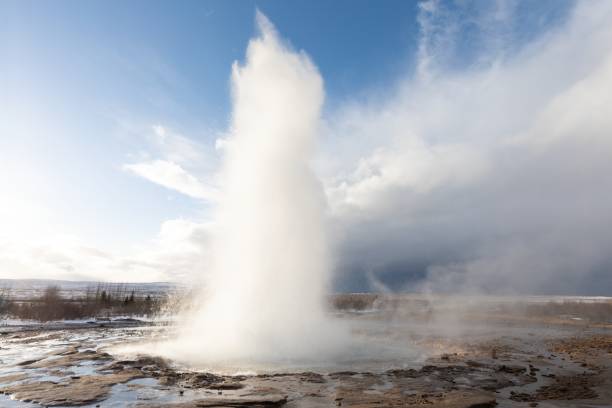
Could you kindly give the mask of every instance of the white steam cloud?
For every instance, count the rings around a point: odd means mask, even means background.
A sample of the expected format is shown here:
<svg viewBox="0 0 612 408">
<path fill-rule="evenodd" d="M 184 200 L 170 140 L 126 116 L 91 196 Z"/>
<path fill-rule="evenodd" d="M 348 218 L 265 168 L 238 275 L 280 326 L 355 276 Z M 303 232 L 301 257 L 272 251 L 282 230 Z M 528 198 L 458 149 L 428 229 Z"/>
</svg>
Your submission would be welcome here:
<svg viewBox="0 0 612 408">
<path fill-rule="evenodd" d="M 324 98 L 323 83 L 318 71 L 305 54 L 294 52 L 280 41 L 272 24 L 259 12 L 256 19 L 261 34 L 249 43 L 245 65 L 234 64 L 232 75 L 234 109 L 230 134 L 224 146 L 225 160 L 222 175 L 222 192 L 216 213 L 212 249 L 213 266 L 207 280 L 202 305 L 186 322 L 177 341 L 164 345 L 162 352 L 176 359 L 194 364 L 237 363 L 304 360 L 314 356 L 324 361 L 327 352 L 333 351 L 340 334 L 326 315 L 323 298 L 328 291 L 330 268 L 324 220 L 325 200 L 323 189 L 310 167 L 319 128 L 320 112 Z"/>
<path fill-rule="evenodd" d="M 327 155 L 350 159 L 334 166 L 326 182 L 341 248 L 340 289 L 362 290 L 370 279 L 396 290 L 535 292 L 609 294 L 612 287 L 612 228 L 612 91 L 612 3 L 604 1 L 578 2 L 563 20 L 534 35 L 534 39 L 518 48 L 510 27 L 517 23 L 520 3 L 490 2 L 490 8 L 469 15 L 461 8 L 449 12 L 447 4 L 430 0 L 420 5 L 421 43 L 416 73 L 398 82 L 386 99 L 352 104 L 327 118 L 334 141 Z M 476 51 L 468 62 L 460 60 L 457 49 L 466 24 L 470 24 L 470 42 Z"/>
</svg>

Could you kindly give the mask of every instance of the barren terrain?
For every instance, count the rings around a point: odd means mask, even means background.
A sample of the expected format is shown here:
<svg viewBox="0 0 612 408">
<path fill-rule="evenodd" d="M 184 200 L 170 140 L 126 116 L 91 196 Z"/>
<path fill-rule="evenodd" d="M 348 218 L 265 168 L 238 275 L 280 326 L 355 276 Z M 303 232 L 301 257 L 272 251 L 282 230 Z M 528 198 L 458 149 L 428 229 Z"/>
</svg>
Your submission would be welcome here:
<svg viewBox="0 0 612 408">
<path fill-rule="evenodd" d="M 232 372 L 212 371 L 190 367 L 149 355 L 127 355 L 117 352 L 119 346 L 173 335 L 173 326 L 123 319 L 66 324 L 59 323 L 2 327 L 0 341 L 0 407 L 68 406 L 107 407 L 228 407 L 251 406 L 322 407 L 333 406 L 356 407 L 583 407 L 612 406 L 612 325 L 610 321 L 608 300 L 535 301 L 531 300 L 504 302 L 487 300 L 467 305 L 463 302 L 418 297 L 376 298 L 352 295 L 336 302 L 337 318 L 350 322 L 356 336 L 373 344 L 385 343 L 412 351 L 394 359 L 373 353 L 369 359 L 310 367 L 290 366 Z"/>
</svg>

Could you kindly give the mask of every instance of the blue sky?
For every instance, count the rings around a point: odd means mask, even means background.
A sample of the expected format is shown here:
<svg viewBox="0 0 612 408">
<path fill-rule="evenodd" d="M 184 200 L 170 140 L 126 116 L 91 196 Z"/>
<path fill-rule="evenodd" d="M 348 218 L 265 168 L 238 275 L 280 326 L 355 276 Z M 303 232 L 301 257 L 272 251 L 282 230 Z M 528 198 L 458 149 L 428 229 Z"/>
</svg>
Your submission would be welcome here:
<svg viewBox="0 0 612 408">
<path fill-rule="evenodd" d="M 233 62 L 243 63 L 249 40 L 256 34 L 255 10 L 263 11 L 293 50 L 304 50 L 319 69 L 326 93 L 316 170 L 327 192 L 341 287 L 358 290 L 389 285 L 401 289 L 418 278 L 437 285 L 460 277 L 473 277 L 486 287 L 481 269 L 493 269 L 492 278 L 505 273 L 509 265 L 540 264 L 545 276 L 564 273 L 570 289 L 585 276 L 570 272 L 578 268 L 598 277 L 612 261 L 601 253 L 585 254 L 587 249 L 554 235 L 577 230 L 578 219 L 598 226 L 605 214 L 590 208 L 594 218 L 585 221 L 578 202 L 564 198 L 596 176 L 594 167 L 608 147 L 588 123 L 605 130 L 608 123 L 592 112 L 606 111 L 607 100 L 597 92 L 586 102 L 575 94 L 582 85 L 605 90 L 611 8 L 603 1 L 428 0 L 424 1 L 215 1 L 44 2 L 0 1 L 0 190 L 4 198 L 0 212 L 0 275 L 14 276 L 144 280 L 181 278 L 203 258 L 216 175 L 221 159 L 217 141 L 226 138 L 232 113 L 230 75 Z M 575 250 L 580 266 L 548 264 L 519 245 L 533 235 L 533 218 L 539 218 L 538 243 L 531 246 L 547 256 Z M 594 135 L 577 150 L 567 135 L 572 125 L 582 129 L 571 134 Z M 550 192 L 519 183 L 518 174 L 528 168 L 537 173 L 521 179 L 552 187 Z M 575 167 L 559 186 L 560 163 L 575 163 Z M 512 199 L 496 188 L 502 182 L 518 186 Z M 516 202 L 520 221 L 505 214 L 507 202 Z M 595 189 L 584 194 L 604 204 L 608 199 Z M 477 229 L 464 227 L 484 213 L 485 217 Z M 536 158 L 540 143 L 546 143 L 549 156 Z M 563 215 L 563 226 L 546 216 L 552 213 Z M 568 159 L 566 151 L 582 152 L 584 157 Z M 553 127 L 551 117 L 566 119 Z M 612 239 L 601 231 L 602 245 Z"/>
<path fill-rule="evenodd" d="M 147 148 L 144 138 L 152 125 L 160 124 L 208 146 L 213 146 L 218 133 L 227 127 L 231 111 L 229 77 L 232 62 L 243 59 L 248 40 L 254 33 L 254 13 L 257 6 L 266 13 L 294 46 L 308 51 L 326 79 L 328 103 L 332 105 L 364 89 L 387 82 L 406 66 L 416 43 L 415 3 L 392 2 L 375 10 L 364 2 L 267 2 L 215 1 L 173 3 L 160 1 L 118 2 L 112 5 L 102 2 L 2 2 L 1 44 L 3 81 L 7 119 L 26 127 L 17 137 L 4 134 L 2 140 L 4 154 L 14 158 L 10 172 L 24 174 L 24 167 L 34 166 L 35 179 L 24 181 L 35 200 L 44 201 L 66 225 L 107 245 L 152 236 L 164 219 L 192 215 L 202 209 L 201 203 L 135 178 L 120 169 L 129 156 Z"/>
</svg>

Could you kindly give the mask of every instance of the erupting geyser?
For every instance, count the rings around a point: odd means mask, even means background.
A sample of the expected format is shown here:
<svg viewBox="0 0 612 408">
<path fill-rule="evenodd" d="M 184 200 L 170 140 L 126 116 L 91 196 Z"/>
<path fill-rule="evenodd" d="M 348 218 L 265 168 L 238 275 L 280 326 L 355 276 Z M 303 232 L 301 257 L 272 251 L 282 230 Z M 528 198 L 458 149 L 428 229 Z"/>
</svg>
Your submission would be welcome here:
<svg viewBox="0 0 612 408">
<path fill-rule="evenodd" d="M 256 14 L 260 34 L 249 43 L 245 65 L 234 64 L 232 73 L 233 101 L 232 127 L 223 148 L 225 157 L 221 198 L 215 214 L 212 273 L 206 287 L 203 304 L 195 314 L 188 319 L 177 340 L 165 345 L 164 354 L 188 362 L 219 363 L 306 361 L 328 358 L 339 342 L 337 325 L 326 316 L 324 302 L 328 284 L 329 266 L 324 222 L 325 198 L 321 185 L 309 167 L 318 131 L 321 107 L 324 99 L 323 83 L 317 69 L 305 54 L 294 52 L 280 40 L 273 26 L 261 13 Z"/>
</svg>

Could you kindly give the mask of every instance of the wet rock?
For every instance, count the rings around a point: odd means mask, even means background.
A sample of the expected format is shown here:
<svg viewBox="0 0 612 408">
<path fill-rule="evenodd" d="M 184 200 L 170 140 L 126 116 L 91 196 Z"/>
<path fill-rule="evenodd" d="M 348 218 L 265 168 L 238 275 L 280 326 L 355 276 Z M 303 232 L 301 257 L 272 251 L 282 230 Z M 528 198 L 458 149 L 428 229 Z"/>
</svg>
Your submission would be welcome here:
<svg viewBox="0 0 612 408">
<path fill-rule="evenodd" d="M 101 352 L 101 353 L 91 350 L 86 350 L 81 352 L 64 355 L 58 358 L 45 358 L 33 361 L 27 364 L 23 363 L 24 368 L 53 368 L 68 367 L 77 365 L 82 361 L 98 361 L 111 359 L 112 357 L 106 353 Z"/>
<path fill-rule="evenodd" d="M 244 388 L 244 385 L 238 382 L 220 382 L 222 383 L 217 383 L 209 387 L 218 390 L 236 390 Z"/>
<path fill-rule="evenodd" d="M 28 360 L 22 361 L 16 364 L 16 366 L 27 366 L 32 364 L 35 363 L 41 359 L 30 359 L 32 360 Z"/>
<path fill-rule="evenodd" d="M 138 319 L 130 318 L 118 318 L 114 320 L 117 322 L 134 323 L 142 323 L 142 321 Z"/>
<path fill-rule="evenodd" d="M 512 365 L 502 365 L 497 367 L 497 371 L 512 374 L 522 374 L 527 372 L 526 368 L 522 366 Z"/>
<path fill-rule="evenodd" d="M 158 373 L 154 373 L 153 377 L 157 378 L 161 386 L 178 386 L 186 388 L 195 389 L 203 388 L 217 390 L 236 390 L 244 388 L 244 384 L 240 383 L 248 378 L 244 376 L 221 376 L 210 373 L 188 372 L 178 372 L 168 369 Z M 148 375 L 152 374 L 143 368 L 143 372 Z"/>
<path fill-rule="evenodd" d="M 599 396 L 591 387 L 599 383 L 593 374 L 581 374 L 573 376 L 556 377 L 553 384 L 540 387 L 534 394 L 520 393 L 511 392 L 510 399 L 514 401 L 527 402 L 546 400 L 562 400 L 593 399 Z"/>
<path fill-rule="evenodd" d="M 185 387 L 192 388 L 204 388 L 211 387 L 224 381 L 224 378 L 210 373 L 195 373 L 188 378 L 185 382 Z"/>
<path fill-rule="evenodd" d="M 279 407 L 285 405 L 287 402 L 287 396 L 279 395 L 270 395 L 268 396 L 250 396 L 238 398 L 227 398 L 217 397 L 179 403 L 158 405 L 152 404 L 141 404 L 136 406 L 142 408 L 146 407 L 155 408 L 169 407 L 176 408 L 195 408 L 216 407 L 220 408 L 225 407 L 231 407 L 235 408 L 246 407 Z"/>
<path fill-rule="evenodd" d="M 318 373 L 310 372 L 304 372 L 299 375 L 299 377 L 300 381 L 304 382 L 322 384 L 320 383 L 325 383 L 326 381 L 323 375 Z"/>
<path fill-rule="evenodd" d="M 526 402 L 533 401 L 535 397 L 529 394 L 525 393 L 517 393 L 513 391 L 511 391 L 510 399 L 513 401 L 520 402 Z"/>
<path fill-rule="evenodd" d="M 487 408 L 496 406 L 496 400 L 494 394 L 476 391 L 457 391 L 426 393 L 419 393 L 407 394 L 399 388 L 395 387 L 379 395 L 365 394 L 357 390 L 349 391 L 345 390 L 343 394 L 339 397 L 342 402 L 342 406 L 354 408 L 379 407 L 389 407 L 426 406 L 433 408 Z"/>
<path fill-rule="evenodd" d="M 390 375 L 395 377 L 412 378 L 416 378 L 420 375 L 418 370 L 413 369 L 396 369 L 392 370 L 388 370 L 386 373 Z"/>
<path fill-rule="evenodd" d="M 11 374 L 3 376 L 0 376 L 0 384 L 5 384 L 23 380 L 27 378 L 28 376 L 27 374 L 23 373 L 14 373 L 16 374 Z"/>
<path fill-rule="evenodd" d="M 48 375 L 50 375 L 60 377 L 72 376 L 76 374 L 72 371 L 66 370 L 52 369 L 54 370 L 49 370 L 47 371 Z"/>
<path fill-rule="evenodd" d="M 465 365 L 453 365 L 441 366 L 427 365 L 418 370 L 411 369 L 405 370 L 390 370 L 385 373 L 392 378 L 421 380 L 425 378 L 437 382 L 439 387 L 446 389 L 457 389 L 474 388 L 487 391 L 495 391 L 510 386 L 527 384 L 536 381 L 535 378 L 526 374 L 526 368 L 519 366 L 505 366 L 494 367 L 481 362 L 471 361 L 470 359 Z"/>
<path fill-rule="evenodd" d="M 352 371 L 340 371 L 338 372 L 334 372 L 329 374 L 329 377 L 332 378 L 349 377 L 357 375 L 359 373 Z"/>
<path fill-rule="evenodd" d="M 78 353 L 78 347 L 74 346 L 72 346 L 49 354 L 52 355 L 60 355 L 62 356 L 67 355 L 74 354 Z"/>
<path fill-rule="evenodd" d="M 321 374 L 312 372 L 302 372 L 300 373 L 284 373 L 262 374 L 257 375 L 256 378 L 264 379 L 273 378 L 278 378 L 287 377 L 285 378 L 295 377 L 299 378 L 301 381 L 311 383 L 326 383 L 325 377 Z M 347 375 L 349 376 L 358 374 L 355 372 L 341 372 L 330 374 L 330 377 Z M 238 381 L 244 381 L 248 377 L 242 376 L 234 376 L 233 378 Z"/>
<path fill-rule="evenodd" d="M 160 385 L 165 386 L 175 385 L 177 381 L 177 376 L 169 375 L 168 376 L 164 376 L 158 377 L 158 381 Z"/>
<path fill-rule="evenodd" d="M 587 399 L 597 398 L 598 394 L 590 387 L 597 385 L 598 382 L 594 375 L 590 374 L 581 374 L 573 376 L 557 377 L 554 384 L 541 387 L 536 391 L 535 398 L 537 400 L 564 400 Z"/>
<path fill-rule="evenodd" d="M 33 402 L 47 407 L 60 406 L 76 406 L 96 402 L 106 398 L 111 388 L 114 384 L 123 383 L 133 379 L 143 377 L 139 370 L 126 370 L 120 373 L 106 375 L 84 376 L 78 378 L 60 382 L 44 381 L 15 384 L 0 388 L 0 393 L 9 394 L 12 398 L 16 400 Z"/>
<path fill-rule="evenodd" d="M 138 369 L 142 369 L 146 367 L 147 371 L 161 371 L 169 369 L 169 365 L 165 359 L 158 357 L 153 357 L 145 356 L 137 359 L 131 360 L 121 360 L 115 361 L 111 364 L 104 367 L 104 370 L 111 370 L 109 371 L 121 370 L 125 367 L 129 367 Z"/>
</svg>

